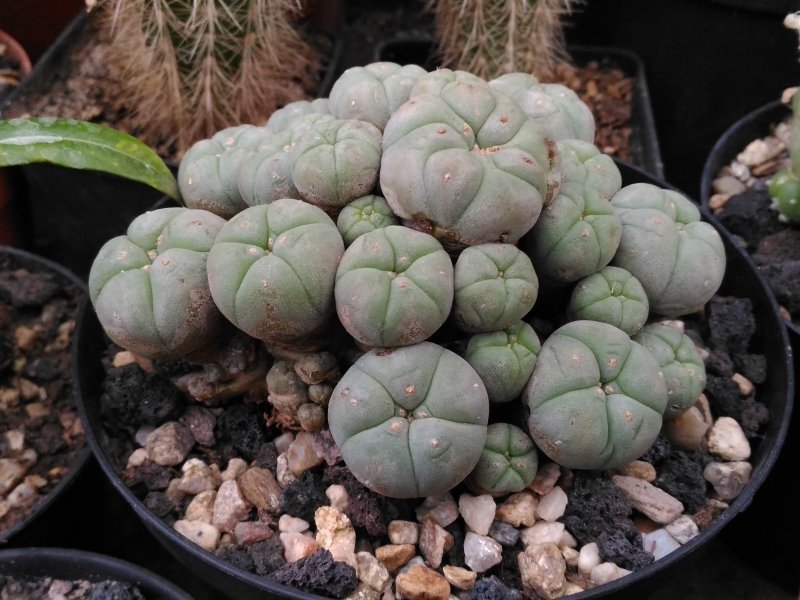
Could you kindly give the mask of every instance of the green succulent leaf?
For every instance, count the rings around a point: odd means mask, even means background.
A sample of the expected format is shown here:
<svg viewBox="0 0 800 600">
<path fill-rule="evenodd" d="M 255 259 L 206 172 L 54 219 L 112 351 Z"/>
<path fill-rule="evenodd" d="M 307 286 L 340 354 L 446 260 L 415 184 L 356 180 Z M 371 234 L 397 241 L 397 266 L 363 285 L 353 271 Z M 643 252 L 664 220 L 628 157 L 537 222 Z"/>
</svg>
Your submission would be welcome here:
<svg viewBox="0 0 800 600">
<path fill-rule="evenodd" d="M 146 184 L 176 200 L 180 198 L 176 180 L 171 171 L 153 149 L 134 137 L 112 128 L 97 124 L 65 118 L 27 118 L 23 119 L 0 120 L 0 167 L 44 162 L 75 169 L 86 169 L 108 173 Z"/>
</svg>

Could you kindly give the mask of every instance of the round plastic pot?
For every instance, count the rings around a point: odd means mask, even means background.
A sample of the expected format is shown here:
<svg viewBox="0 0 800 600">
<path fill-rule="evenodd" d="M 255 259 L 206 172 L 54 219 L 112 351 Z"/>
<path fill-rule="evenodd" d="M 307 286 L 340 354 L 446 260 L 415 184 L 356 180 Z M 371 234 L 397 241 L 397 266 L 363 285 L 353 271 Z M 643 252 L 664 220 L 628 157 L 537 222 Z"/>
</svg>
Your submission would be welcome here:
<svg viewBox="0 0 800 600">
<path fill-rule="evenodd" d="M 12 577 L 16 579 L 29 580 L 45 577 L 72 581 L 83 580 L 92 582 L 115 581 L 136 585 L 147 600 L 191 600 L 191 596 L 174 584 L 158 575 L 129 562 L 101 554 L 65 548 L 21 548 L 0 551 L 0 575 Z"/>
<path fill-rule="evenodd" d="M 773 466 L 786 437 L 794 394 L 794 377 L 791 348 L 772 293 L 757 273 L 750 259 L 703 208 L 703 216 L 720 231 L 727 252 L 728 266 L 720 294 L 750 298 L 757 321 L 757 331 L 753 339 L 753 351 L 766 355 L 768 370 L 767 381 L 758 389 L 759 399 L 769 407 L 771 418 L 751 457 L 753 471 L 751 479 L 742 492 L 721 515 L 698 536 L 664 558 L 616 581 L 570 596 L 573 600 L 587 600 L 612 595 L 616 598 L 643 598 L 647 592 L 668 584 L 681 563 L 719 533 L 731 520 L 748 507 Z M 185 539 L 150 512 L 122 481 L 106 449 L 108 445 L 100 417 L 99 404 L 103 373 L 101 361 L 107 342 L 93 310 L 87 307 L 79 319 L 73 354 L 74 376 L 79 396 L 79 405 L 90 445 L 106 475 L 156 538 L 182 563 L 203 580 L 232 598 L 263 598 L 266 592 L 282 598 L 311 599 L 320 597 L 278 585 L 268 579 L 238 569 Z M 619 163 L 624 183 L 646 182 L 666 187 L 671 187 L 639 169 Z"/>
<path fill-rule="evenodd" d="M 703 166 L 700 191 L 700 201 L 704 207 L 708 209 L 708 204 L 713 193 L 713 182 L 721 169 L 732 161 L 750 142 L 768 135 L 775 126 L 790 116 L 791 112 L 790 108 L 778 99 L 761 107 L 745 115 L 731 125 L 717 141 L 712 148 Z M 800 324 L 785 320 L 790 333 L 790 339 L 795 349 L 800 349 Z"/>
<path fill-rule="evenodd" d="M 51 507 L 64 498 L 70 492 L 73 485 L 79 478 L 86 464 L 93 457 L 89 445 L 84 445 L 82 449 L 77 452 L 67 474 L 59 481 L 49 493 L 42 498 L 28 517 L 0 533 L 0 543 L 7 543 L 18 537 L 26 536 L 38 528 L 39 523 L 48 512 Z M 0 260 L 14 268 L 23 268 L 32 272 L 52 272 L 64 285 L 73 286 L 84 292 L 85 297 L 79 307 L 79 312 L 82 314 L 88 301 L 88 290 L 85 282 L 77 277 L 73 272 L 61 265 L 38 255 L 22 249 L 6 246 L 0 246 Z"/>
</svg>

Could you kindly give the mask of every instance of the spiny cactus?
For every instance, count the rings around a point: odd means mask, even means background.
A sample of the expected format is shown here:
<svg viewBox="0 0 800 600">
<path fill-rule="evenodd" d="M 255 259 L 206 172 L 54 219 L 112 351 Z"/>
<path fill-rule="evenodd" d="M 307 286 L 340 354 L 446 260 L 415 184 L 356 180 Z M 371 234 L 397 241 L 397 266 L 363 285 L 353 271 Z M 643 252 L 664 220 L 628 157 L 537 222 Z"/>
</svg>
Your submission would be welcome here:
<svg viewBox="0 0 800 600">
<path fill-rule="evenodd" d="M 209 137 L 222 128 L 265 120 L 278 106 L 303 98 L 312 86 L 319 63 L 315 53 L 293 25 L 301 10 L 301 0 L 106 0 L 101 17 L 112 35 L 108 61 L 121 75 L 126 106 L 135 113 L 132 122 L 140 138 L 152 146 L 169 136 L 179 155 L 200 138 Z"/>
<path fill-rule="evenodd" d="M 535 74 L 541 70 L 554 67 L 557 63 L 566 59 L 562 26 L 562 18 L 571 12 L 577 0 L 428 0 L 426 6 L 435 16 L 437 48 L 442 64 L 450 68 L 465 70 L 484 78 L 490 78 L 517 71 Z"/>
</svg>

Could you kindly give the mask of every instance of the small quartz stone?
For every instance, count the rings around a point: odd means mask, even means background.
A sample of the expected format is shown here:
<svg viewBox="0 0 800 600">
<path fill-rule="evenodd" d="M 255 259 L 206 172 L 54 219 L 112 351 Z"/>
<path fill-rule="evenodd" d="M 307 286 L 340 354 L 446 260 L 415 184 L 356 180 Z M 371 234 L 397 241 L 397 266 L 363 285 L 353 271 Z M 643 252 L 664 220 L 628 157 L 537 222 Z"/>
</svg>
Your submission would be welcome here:
<svg viewBox="0 0 800 600">
<path fill-rule="evenodd" d="M 708 449 L 710 453 L 721 458 L 726 461 L 743 461 L 749 459 L 751 450 L 749 443 L 739 423 L 734 418 L 722 416 L 718 418 L 708 433 Z"/>
<path fill-rule="evenodd" d="M 443 575 L 450 585 L 461 590 L 468 590 L 472 588 L 477 578 L 477 573 L 467 569 L 455 566 L 445 565 L 443 568 Z"/>
<path fill-rule="evenodd" d="M 477 573 L 481 573 L 500 563 L 502 559 L 502 546 L 496 541 L 490 537 L 480 535 L 470 531 L 466 533 L 464 541 L 464 556 L 465 564 L 471 569 Z"/>
<path fill-rule="evenodd" d="M 28 470 L 18 460 L 7 458 L 0 458 L 0 495 L 5 495 L 19 483 L 25 476 Z"/>
<path fill-rule="evenodd" d="M 290 445 L 286 453 L 289 468 L 294 475 L 298 476 L 305 471 L 320 465 L 325 461 L 317 454 L 314 447 L 314 437 L 312 433 L 303 431 L 298 432 L 294 440 Z"/>
<path fill-rule="evenodd" d="M 297 480 L 299 478 L 292 471 L 289 466 L 289 462 L 287 457 L 287 453 L 282 453 L 277 457 L 276 476 L 278 482 L 281 487 L 284 488 Z"/>
<path fill-rule="evenodd" d="M 518 564 L 523 588 L 529 592 L 534 592 L 544 600 L 553 600 L 563 596 L 566 583 L 566 563 L 558 547 L 554 544 L 547 544 L 528 546 L 523 553 L 518 554 Z"/>
<path fill-rule="evenodd" d="M 591 580 L 597 585 L 601 585 L 618 579 L 630 573 L 630 571 L 621 568 L 614 563 L 604 562 L 592 568 L 590 575 Z"/>
<path fill-rule="evenodd" d="M 510 547 L 515 545 L 519 539 L 520 535 L 519 530 L 511 525 L 495 520 L 489 530 L 489 535 L 499 543 L 504 546 Z"/>
<path fill-rule="evenodd" d="M 11 508 L 25 508 L 30 506 L 37 500 L 39 495 L 37 490 L 34 486 L 24 480 L 14 488 L 11 491 L 6 498 L 6 501 Z"/>
<path fill-rule="evenodd" d="M 149 424 L 145 424 L 138 428 L 134 435 L 134 440 L 137 444 L 141 446 L 145 446 L 148 436 L 155 430 L 155 426 Z"/>
<path fill-rule="evenodd" d="M 220 531 L 213 525 L 199 521 L 178 520 L 174 524 L 175 531 L 206 550 L 211 551 L 215 548 L 220 538 Z"/>
<path fill-rule="evenodd" d="M 287 451 L 289 447 L 294 440 L 294 433 L 287 431 L 275 438 L 273 441 L 279 455 Z"/>
<path fill-rule="evenodd" d="M 197 494 L 189 503 L 186 508 L 184 518 L 190 521 L 198 521 L 211 524 L 213 516 L 213 508 L 216 497 L 216 490 L 209 490 Z"/>
<path fill-rule="evenodd" d="M 213 446 L 215 442 L 214 430 L 216 418 L 212 412 L 206 408 L 201 406 L 189 406 L 180 417 L 180 421 L 189 428 L 197 444 L 207 447 Z"/>
<path fill-rule="evenodd" d="M 628 464 L 622 469 L 621 473 L 625 475 L 643 480 L 652 483 L 656 477 L 656 471 L 654 466 L 646 461 L 636 460 Z"/>
<path fill-rule="evenodd" d="M 678 543 L 683 545 L 693 538 L 698 535 L 699 531 L 698 525 L 692 518 L 687 515 L 682 515 L 669 524 L 667 524 L 665 528 Z"/>
<path fill-rule="evenodd" d="M 319 547 L 314 538 L 298 532 L 280 532 L 279 536 L 283 545 L 284 553 L 284 558 L 289 564 L 311 555 L 318 551 Z"/>
<path fill-rule="evenodd" d="M 558 544 L 562 549 L 565 547 L 573 548 L 577 548 L 578 544 L 577 540 L 575 538 L 569 531 L 565 529 L 562 534 L 561 538 Z"/>
<path fill-rule="evenodd" d="M 255 543 L 267 540 L 272 537 L 274 532 L 267 523 L 256 521 L 243 521 L 236 525 L 233 532 L 233 536 L 237 544 L 243 547 L 247 547 Z"/>
<path fill-rule="evenodd" d="M 381 593 L 373 589 L 365 583 L 360 582 L 355 590 L 346 596 L 343 600 L 381 600 Z"/>
<path fill-rule="evenodd" d="M 213 490 L 217 488 L 219 484 L 215 479 L 209 466 L 199 459 L 189 459 L 182 465 L 182 474 L 178 489 L 190 495 L 195 495 L 205 491 Z"/>
<path fill-rule="evenodd" d="M 347 510 L 348 502 L 348 494 L 344 486 L 336 484 L 328 487 L 325 492 L 331 506 L 335 508 L 341 512 L 345 512 Z"/>
<path fill-rule="evenodd" d="M 217 492 L 213 508 L 212 524 L 222 531 L 232 533 L 237 523 L 247 519 L 251 505 L 244 497 L 236 481 L 230 480 L 222 483 Z"/>
<path fill-rule="evenodd" d="M 696 406 L 693 406 L 682 413 L 671 419 L 665 421 L 662 430 L 665 436 L 673 447 L 680 450 L 691 451 L 698 449 L 704 441 L 709 425 L 706 421 L 700 409 Z"/>
<path fill-rule="evenodd" d="M 458 507 L 451 494 L 448 493 L 441 496 L 431 497 L 427 497 L 423 502 L 416 510 L 416 517 L 419 522 L 423 522 L 429 516 L 435 520 L 441 527 L 446 527 L 456 521 L 459 515 Z"/>
<path fill-rule="evenodd" d="M 540 518 L 546 521 L 553 522 L 563 516 L 568 502 L 567 494 L 560 487 L 555 486 L 546 494 L 539 499 L 538 505 L 536 511 L 536 515 Z"/>
<path fill-rule="evenodd" d="M 145 448 L 138 448 L 132 452 L 128 459 L 127 463 L 127 467 L 137 467 L 143 465 L 150 458 Z"/>
<path fill-rule="evenodd" d="M 521 531 L 521 539 L 524 546 L 536 545 L 549 543 L 559 545 L 563 535 L 564 529 L 564 524 L 559 522 L 552 522 L 540 521 L 530 527 L 526 528 Z"/>
<path fill-rule="evenodd" d="M 392 573 L 398 572 L 416 553 L 416 549 L 414 545 L 408 544 L 389 544 L 376 548 L 375 555 L 382 564 Z"/>
<path fill-rule="evenodd" d="M 744 184 L 740 180 L 733 176 L 729 175 L 725 175 L 714 180 L 712 184 L 713 188 L 716 193 L 725 194 L 729 196 L 743 193 L 746 189 Z"/>
<path fill-rule="evenodd" d="M 368 552 L 359 552 L 356 554 L 357 564 L 357 571 L 359 580 L 374 590 L 378 592 L 382 591 L 391 582 L 391 576 L 387 568 L 372 554 Z"/>
<path fill-rule="evenodd" d="M 246 461 L 240 458 L 233 458 L 229 460 L 227 467 L 224 472 L 221 473 L 221 477 L 222 481 L 227 481 L 235 479 L 247 471 L 248 466 Z"/>
<path fill-rule="evenodd" d="M 678 500 L 660 489 L 645 481 L 631 477 L 620 475 L 613 475 L 613 483 L 622 490 L 633 508 L 637 509 L 646 516 L 657 523 L 664 524 L 671 522 L 683 513 L 683 504 Z"/>
<path fill-rule="evenodd" d="M 410 521 L 398 520 L 390 521 L 387 527 L 388 538 L 392 544 L 408 544 L 417 545 L 419 538 L 419 532 L 420 528 L 419 524 Z"/>
<path fill-rule="evenodd" d="M 671 536 L 665 528 L 660 528 L 653 531 L 642 534 L 642 545 L 645 551 L 653 554 L 656 560 L 661 558 L 680 547 L 680 544 Z"/>
<path fill-rule="evenodd" d="M 540 495 L 548 493 L 556 484 L 561 475 L 561 466 L 553 462 L 548 462 L 540 466 L 533 481 L 529 486 L 530 489 Z"/>
<path fill-rule="evenodd" d="M 711 483 L 720 499 L 728 501 L 736 498 L 741 492 L 749 481 L 752 471 L 752 465 L 748 462 L 739 461 L 726 463 L 712 462 L 705 467 L 703 475 L 706 480 Z"/>
<path fill-rule="evenodd" d="M 593 542 L 583 545 L 579 552 L 578 565 L 578 569 L 581 574 L 588 576 L 593 568 L 601 563 L 601 559 L 597 543 Z"/>
<path fill-rule="evenodd" d="M 450 594 L 450 585 L 444 577 L 435 571 L 423 565 L 416 565 L 398 575 L 395 582 L 399 598 L 403 600 L 449 600 Z"/>
<path fill-rule="evenodd" d="M 507 500 L 498 506 L 495 513 L 496 519 L 509 524 L 515 527 L 528 527 L 534 525 L 536 518 L 536 510 L 538 503 L 537 497 L 533 493 L 526 491 L 515 493 L 510 495 Z"/>
<path fill-rule="evenodd" d="M 430 517 L 428 517 L 422 524 L 420 531 L 419 542 L 419 550 L 431 568 L 438 569 L 441 564 L 444 553 L 451 548 L 454 542 L 453 536 Z"/>
<path fill-rule="evenodd" d="M 279 512 L 283 492 L 280 486 L 270 470 L 257 467 L 251 467 L 239 476 L 237 481 L 244 497 L 258 509 L 274 514 Z"/>
<path fill-rule="evenodd" d="M 190 430 L 184 424 L 174 422 L 168 422 L 152 431 L 147 437 L 145 446 L 150 457 L 154 462 L 162 466 L 174 466 L 183 462 L 195 443 Z"/>
<path fill-rule="evenodd" d="M 310 526 L 308 522 L 302 519 L 285 514 L 280 516 L 278 523 L 278 528 L 280 532 L 296 532 L 301 533 L 308 530 Z"/>
<path fill-rule="evenodd" d="M 355 553 L 356 539 L 356 532 L 349 518 L 332 506 L 321 506 L 316 509 L 314 517 L 316 528 L 316 541 L 319 547 L 327 549 L 332 555 L 335 561 L 348 563 L 356 570 L 357 566 Z"/>
<path fill-rule="evenodd" d="M 578 563 L 579 555 L 580 557 L 579 551 L 572 547 L 563 546 L 559 546 L 565 561 L 568 566 L 573 567 L 577 567 Z"/>
<path fill-rule="evenodd" d="M 483 536 L 488 535 L 489 529 L 495 517 L 496 505 L 494 498 L 487 494 L 478 496 L 474 496 L 464 493 L 459 498 L 459 510 L 462 517 L 471 531 Z"/>
</svg>

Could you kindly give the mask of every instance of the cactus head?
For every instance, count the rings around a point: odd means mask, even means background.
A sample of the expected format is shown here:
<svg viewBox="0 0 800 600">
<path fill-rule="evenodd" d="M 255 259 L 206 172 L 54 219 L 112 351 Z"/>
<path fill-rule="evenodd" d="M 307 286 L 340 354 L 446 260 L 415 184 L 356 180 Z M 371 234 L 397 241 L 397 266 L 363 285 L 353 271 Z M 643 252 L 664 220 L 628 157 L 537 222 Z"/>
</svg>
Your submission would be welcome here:
<svg viewBox="0 0 800 600">
<path fill-rule="evenodd" d="M 538 467 L 538 456 L 536 448 L 529 435 L 516 426 L 506 423 L 493 423 L 488 426 L 485 444 L 478 463 L 464 482 L 476 494 L 487 494 L 499 496 L 524 490 L 534 480 Z"/>
<path fill-rule="evenodd" d="M 355 239 L 361 235 L 389 225 L 397 225 L 399 221 L 383 197 L 370 194 L 357 199 L 346 205 L 340 212 L 337 218 L 337 227 L 342 235 L 346 246 L 350 245 Z"/>
<path fill-rule="evenodd" d="M 619 328 L 629 335 L 633 335 L 643 327 L 649 317 L 649 303 L 645 292 L 640 282 L 627 271 L 618 267 L 607 266 L 596 273 L 578 281 L 571 295 L 567 309 L 569 320 L 590 320 L 604 322 Z"/>
</svg>

